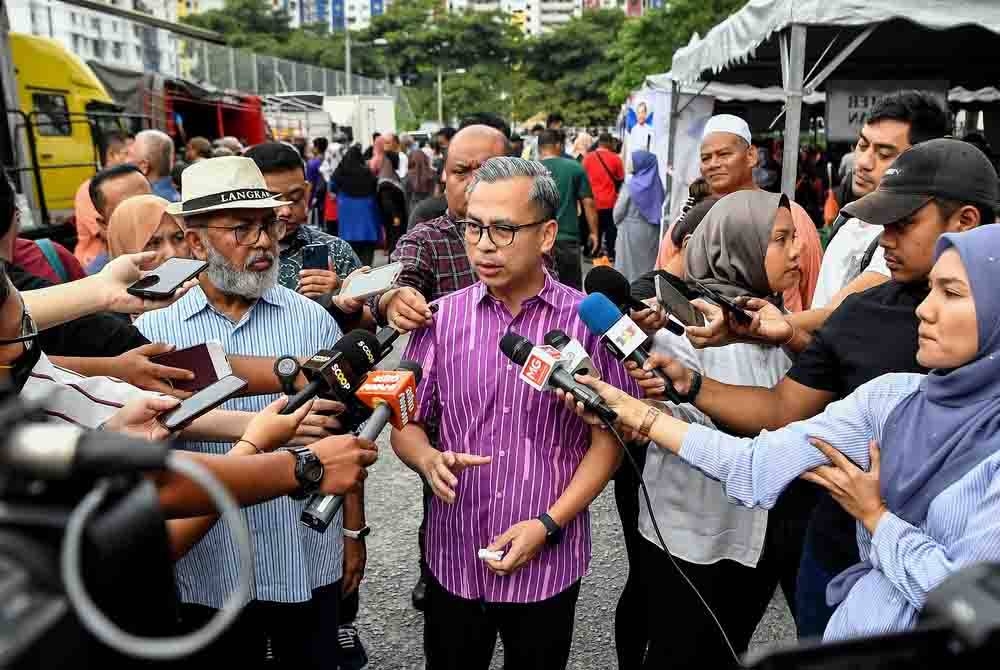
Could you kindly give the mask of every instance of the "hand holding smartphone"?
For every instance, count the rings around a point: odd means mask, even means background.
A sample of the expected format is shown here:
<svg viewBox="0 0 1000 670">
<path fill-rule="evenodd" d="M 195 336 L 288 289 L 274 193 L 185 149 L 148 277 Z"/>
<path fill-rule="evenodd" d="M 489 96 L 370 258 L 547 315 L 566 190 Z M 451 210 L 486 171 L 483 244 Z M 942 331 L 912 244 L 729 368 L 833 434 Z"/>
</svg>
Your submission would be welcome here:
<svg viewBox="0 0 1000 670">
<path fill-rule="evenodd" d="M 340 296 L 345 298 L 364 299 L 383 292 L 394 286 L 403 268 L 403 263 L 395 262 L 361 274 L 352 274 L 346 281 L 341 290 Z"/>
<path fill-rule="evenodd" d="M 247 387 L 247 381 L 233 375 L 229 375 L 202 390 L 183 401 L 180 405 L 158 416 L 156 420 L 165 428 L 173 433 L 182 429 L 201 416 L 214 409 Z"/>
<path fill-rule="evenodd" d="M 326 244 L 321 243 L 305 245 L 302 251 L 302 270 L 329 270 L 329 249 Z"/>
<path fill-rule="evenodd" d="M 697 280 L 692 279 L 692 281 L 703 295 L 720 306 L 721 308 L 739 324 L 746 326 L 752 325 L 753 320 L 752 315 L 746 312 L 731 300 Z"/>
<path fill-rule="evenodd" d="M 143 299 L 162 300 L 170 297 L 187 281 L 194 278 L 208 267 L 208 262 L 199 260 L 174 257 L 166 261 L 158 267 L 146 274 L 127 288 L 127 293 Z"/>
<path fill-rule="evenodd" d="M 705 325 L 705 317 L 665 278 L 658 274 L 654 278 L 654 285 L 658 302 L 665 311 L 672 315 L 685 326 L 693 326 L 700 327 Z"/>
</svg>

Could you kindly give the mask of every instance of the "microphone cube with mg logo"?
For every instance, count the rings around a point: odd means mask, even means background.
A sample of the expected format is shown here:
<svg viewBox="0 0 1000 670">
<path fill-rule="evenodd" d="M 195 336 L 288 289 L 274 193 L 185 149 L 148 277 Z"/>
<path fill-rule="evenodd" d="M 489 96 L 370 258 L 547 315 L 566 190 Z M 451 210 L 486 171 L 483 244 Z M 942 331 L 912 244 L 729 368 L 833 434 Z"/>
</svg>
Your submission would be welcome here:
<svg viewBox="0 0 1000 670">
<path fill-rule="evenodd" d="M 542 391 L 546 389 L 549 377 L 562 358 L 559 351 L 553 347 L 546 345 L 534 347 L 521 369 L 519 377 L 525 382 L 537 390 Z"/>
</svg>

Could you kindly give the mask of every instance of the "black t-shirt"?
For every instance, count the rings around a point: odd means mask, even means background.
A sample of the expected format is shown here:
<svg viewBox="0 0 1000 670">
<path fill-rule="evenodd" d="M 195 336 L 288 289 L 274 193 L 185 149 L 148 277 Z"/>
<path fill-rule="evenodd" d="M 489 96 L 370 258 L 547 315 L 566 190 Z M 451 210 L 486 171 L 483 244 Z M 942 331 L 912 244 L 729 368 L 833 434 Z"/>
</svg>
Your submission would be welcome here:
<svg viewBox="0 0 1000 670">
<path fill-rule="evenodd" d="M 447 211 L 447 202 L 444 196 L 426 198 L 416 205 L 410 213 L 408 224 L 409 229 L 420 223 L 435 219 L 445 215 Z"/>
<path fill-rule="evenodd" d="M 805 386 L 835 394 L 837 399 L 842 399 L 867 382 L 888 373 L 928 372 L 916 362 L 918 345 L 916 308 L 928 294 L 927 283 L 904 284 L 891 281 L 876 287 L 847 297 L 815 335 L 811 344 L 799 357 L 787 374 L 789 378 Z M 828 570 L 839 572 L 859 561 L 855 532 L 855 520 L 829 496 L 822 496 L 812 518 L 810 533 L 816 557 Z"/>
<path fill-rule="evenodd" d="M 149 344 L 149 340 L 142 335 L 125 316 L 109 313 L 97 313 L 42 330 L 39 334 L 38 342 L 44 352 L 50 356 L 106 357 L 119 355 L 137 347 Z M 9 265 L 7 273 L 15 287 L 20 291 L 26 291 L 49 287 L 52 283 L 28 272 L 17 266 Z"/>
</svg>

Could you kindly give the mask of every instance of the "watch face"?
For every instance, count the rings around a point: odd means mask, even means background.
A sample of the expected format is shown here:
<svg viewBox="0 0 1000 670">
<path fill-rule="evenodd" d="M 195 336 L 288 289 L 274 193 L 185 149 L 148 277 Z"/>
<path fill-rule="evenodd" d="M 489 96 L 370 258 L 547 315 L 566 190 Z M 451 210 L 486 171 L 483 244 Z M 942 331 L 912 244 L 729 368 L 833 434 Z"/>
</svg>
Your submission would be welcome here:
<svg viewBox="0 0 1000 670">
<path fill-rule="evenodd" d="M 297 375 L 300 366 L 296 360 L 292 358 L 285 357 L 280 359 L 276 363 L 276 371 L 278 375 L 287 376 Z"/>
<path fill-rule="evenodd" d="M 303 465 L 303 476 L 309 481 L 318 484 L 321 482 L 324 474 L 324 468 L 321 462 L 316 458 L 310 459 Z"/>
</svg>

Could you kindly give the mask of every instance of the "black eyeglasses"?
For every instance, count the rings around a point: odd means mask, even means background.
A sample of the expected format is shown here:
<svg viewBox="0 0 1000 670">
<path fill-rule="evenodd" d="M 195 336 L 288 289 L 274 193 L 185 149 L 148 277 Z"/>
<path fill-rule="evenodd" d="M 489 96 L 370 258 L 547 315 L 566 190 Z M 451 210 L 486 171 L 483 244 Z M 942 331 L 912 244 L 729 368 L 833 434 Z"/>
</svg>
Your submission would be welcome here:
<svg viewBox="0 0 1000 670">
<path fill-rule="evenodd" d="M 194 226 L 203 228 L 223 230 L 229 230 L 233 232 L 237 244 L 241 246 L 253 246 L 258 242 L 265 227 L 271 240 L 279 240 L 284 237 L 286 230 L 286 221 L 279 219 L 266 223 L 241 224 L 234 227 L 224 226 Z"/>
<path fill-rule="evenodd" d="M 483 231 L 486 231 L 489 238 L 493 245 L 500 248 L 512 245 L 517 231 L 545 224 L 552 219 L 546 219 L 527 224 L 516 226 L 503 224 L 485 225 L 475 221 L 466 219 L 456 222 L 463 232 L 466 241 L 472 244 L 478 244 L 481 240 Z"/>
<path fill-rule="evenodd" d="M 25 304 L 22 297 L 18 294 L 22 306 L 21 329 L 21 335 L 15 338 L 0 340 L 0 346 L 2 346 L 19 343 L 24 343 L 29 350 L 38 336 L 38 329 Z"/>
</svg>

